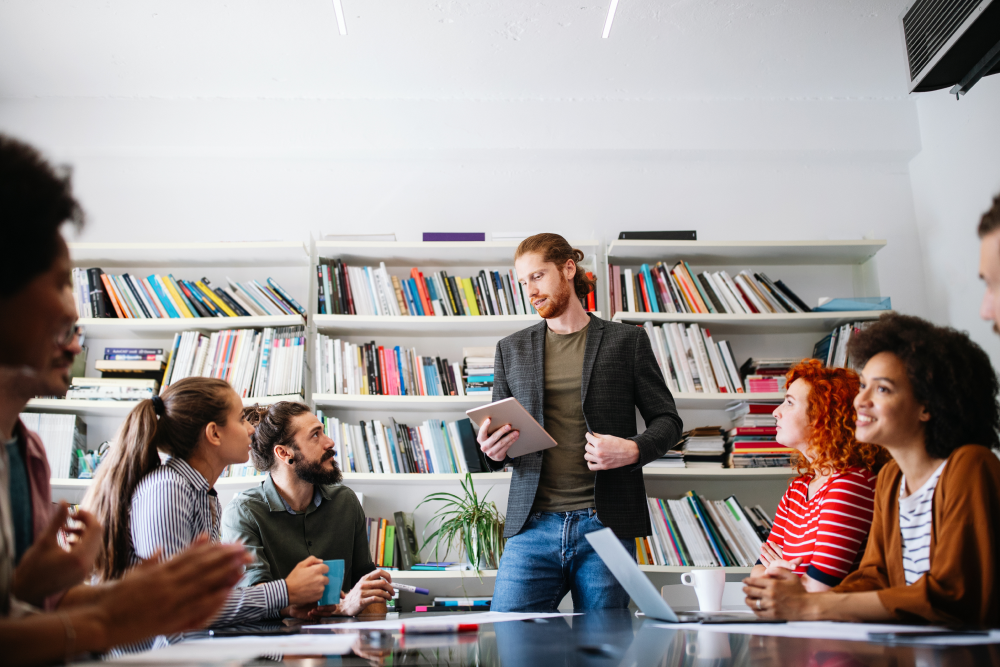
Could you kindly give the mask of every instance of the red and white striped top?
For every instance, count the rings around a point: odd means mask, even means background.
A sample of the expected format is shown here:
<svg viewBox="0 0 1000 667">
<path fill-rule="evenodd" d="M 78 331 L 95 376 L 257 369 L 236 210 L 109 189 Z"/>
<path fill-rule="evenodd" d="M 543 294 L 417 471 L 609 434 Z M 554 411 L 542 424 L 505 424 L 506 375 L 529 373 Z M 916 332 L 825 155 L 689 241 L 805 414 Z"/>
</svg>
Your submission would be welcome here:
<svg viewBox="0 0 1000 667">
<path fill-rule="evenodd" d="M 787 561 L 801 556 L 804 560 L 796 569 L 796 574 L 808 576 L 829 586 L 835 586 L 859 565 L 868 537 L 873 515 L 874 498 L 877 475 L 865 469 L 852 468 L 832 475 L 810 500 L 808 496 L 809 477 L 799 477 L 792 481 L 779 503 L 768 542 L 777 547 Z"/>
</svg>

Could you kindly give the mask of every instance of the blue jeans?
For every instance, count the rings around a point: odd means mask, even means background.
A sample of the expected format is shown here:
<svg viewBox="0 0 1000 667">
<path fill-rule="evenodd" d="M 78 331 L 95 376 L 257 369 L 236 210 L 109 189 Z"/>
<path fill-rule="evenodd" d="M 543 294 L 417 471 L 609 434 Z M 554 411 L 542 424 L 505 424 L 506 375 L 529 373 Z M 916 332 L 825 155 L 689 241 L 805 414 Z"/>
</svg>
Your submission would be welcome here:
<svg viewBox="0 0 1000 667">
<path fill-rule="evenodd" d="M 592 508 L 568 512 L 538 512 L 532 514 L 520 532 L 506 542 L 500 564 L 491 607 L 493 611 L 516 612 L 553 612 L 567 592 L 571 592 L 575 610 L 616 609 L 627 608 L 630 598 L 583 535 L 605 528 Z M 635 540 L 621 540 L 624 547 L 635 558 Z"/>
</svg>

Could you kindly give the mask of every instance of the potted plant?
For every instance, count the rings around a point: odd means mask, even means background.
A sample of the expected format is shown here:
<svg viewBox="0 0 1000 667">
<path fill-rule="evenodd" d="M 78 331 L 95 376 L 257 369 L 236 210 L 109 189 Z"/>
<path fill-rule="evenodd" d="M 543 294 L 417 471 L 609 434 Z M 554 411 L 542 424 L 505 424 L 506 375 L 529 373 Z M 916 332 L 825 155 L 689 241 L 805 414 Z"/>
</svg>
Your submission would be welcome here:
<svg viewBox="0 0 1000 667">
<path fill-rule="evenodd" d="M 446 554 L 456 546 L 475 569 L 497 569 L 505 541 L 503 535 L 505 520 L 493 501 L 487 501 L 488 492 L 480 499 L 475 490 L 471 474 L 467 473 L 461 483 L 463 496 L 445 492 L 432 493 L 426 496 L 417 506 L 430 502 L 444 503 L 432 517 L 424 531 L 436 524 L 432 533 L 425 538 L 424 549 L 433 541 L 435 560 L 439 559 L 439 551 L 443 544 Z"/>
</svg>

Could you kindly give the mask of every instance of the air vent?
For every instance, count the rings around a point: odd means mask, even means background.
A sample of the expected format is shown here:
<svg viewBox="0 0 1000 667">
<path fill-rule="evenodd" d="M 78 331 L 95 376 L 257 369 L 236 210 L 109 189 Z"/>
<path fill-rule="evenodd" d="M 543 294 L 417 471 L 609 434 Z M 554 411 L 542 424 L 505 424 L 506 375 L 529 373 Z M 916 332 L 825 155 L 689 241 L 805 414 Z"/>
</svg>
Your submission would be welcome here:
<svg viewBox="0 0 1000 667">
<path fill-rule="evenodd" d="M 921 92 L 956 86 L 952 92 L 964 93 L 983 76 L 1000 71 L 1000 0 L 918 0 L 903 13 L 901 20 L 909 67 L 911 92 Z"/>
</svg>

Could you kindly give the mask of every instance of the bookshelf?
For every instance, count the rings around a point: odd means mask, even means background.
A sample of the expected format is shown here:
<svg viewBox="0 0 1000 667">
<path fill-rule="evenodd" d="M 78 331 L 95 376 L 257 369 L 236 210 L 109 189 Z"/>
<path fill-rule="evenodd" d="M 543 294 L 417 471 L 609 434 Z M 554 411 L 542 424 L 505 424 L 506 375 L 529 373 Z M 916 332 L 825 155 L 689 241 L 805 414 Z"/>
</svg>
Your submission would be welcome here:
<svg viewBox="0 0 1000 667">
<path fill-rule="evenodd" d="M 419 353 L 461 361 L 463 347 L 494 345 L 499 339 L 540 321 L 537 315 L 444 317 L 317 315 L 315 266 L 320 257 L 338 257 L 353 265 L 377 265 L 383 260 L 392 275 L 408 275 L 410 268 L 467 276 L 484 269 L 511 268 L 516 241 L 474 243 L 344 242 L 338 241 L 221 243 L 70 243 L 74 266 L 175 274 L 193 277 L 207 276 L 218 286 L 229 276 L 236 280 L 274 276 L 306 309 L 307 355 L 304 396 L 280 396 L 244 400 L 247 404 L 299 399 L 327 414 L 354 421 L 395 417 L 412 425 L 427 419 L 459 420 L 466 410 L 489 402 L 491 396 L 368 396 L 313 393 L 313 350 L 319 332 L 357 343 L 375 340 L 379 343 L 416 347 Z M 875 257 L 886 241 L 681 242 L 613 241 L 606 248 L 601 240 L 570 241 L 587 255 L 582 267 L 598 276 L 597 316 L 609 314 L 608 263 L 634 267 L 641 263 L 684 258 L 696 269 L 768 267 L 767 271 L 783 278 L 810 304 L 819 296 L 878 296 Z M 739 358 L 800 353 L 808 357 L 812 343 L 840 323 L 877 318 L 880 312 L 816 313 L 777 315 L 716 315 L 616 313 L 612 320 L 627 323 L 696 322 L 730 338 Z M 772 513 L 794 470 L 788 469 L 645 468 L 647 495 L 674 498 L 691 489 L 714 499 L 734 494 L 745 504 L 760 504 Z M 90 354 L 88 375 L 93 374 L 93 360 L 104 345 L 167 347 L 176 331 L 301 325 L 299 317 L 156 319 L 152 320 L 84 320 Z M 411 511 L 424 496 L 436 490 L 459 491 L 462 474 L 370 474 L 346 472 L 343 483 L 364 495 L 368 515 L 386 517 L 400 509 Z M 32 399 L 28 411 L 72 412 L 88 417 L 90 446 L 110 438 L 133 404 L 108 401 L 77 401 Z M 676 393 L 674 399 L 687 427 L 710 424 L 728 425 L 725 407 L 744 400 L 780 401 L 784 394 L 724 394 Z M 475 572 L 394 572 L 399 581 L 434 580 L 436 585 L 458 591 L 479 581 Z M 505 513 L 511 473 L 474 474 L 478 494 L 487 493 Z M 53 496 L 79 502 L 91 482 L 87 480 L 52 479 Z M 230 477 L 217 481 L 223 503 L 241 490 L 260 483 L 261 477 Z M 694 568 L 640 566 L 657 584 L 676 583 L 678 574 Z M 419 534 L 434 510 L 426 505 L 415 512 Z M 481 594 L 491 591 L 496 571 L 484 571 Z M 738 578 L 750 571 L 746 568 L 725 568 L 728 574 Z"/>
</svg>

